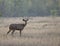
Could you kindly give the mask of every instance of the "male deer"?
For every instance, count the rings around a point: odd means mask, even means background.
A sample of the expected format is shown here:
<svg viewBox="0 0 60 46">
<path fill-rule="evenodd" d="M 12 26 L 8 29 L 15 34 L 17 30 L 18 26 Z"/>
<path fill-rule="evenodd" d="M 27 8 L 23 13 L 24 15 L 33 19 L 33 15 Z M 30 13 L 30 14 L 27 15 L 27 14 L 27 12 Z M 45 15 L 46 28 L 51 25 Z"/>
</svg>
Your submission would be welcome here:
<svg viewBox="0 0 60 46">
<path fill-rule="evenodd" d="M 13 35 L 15 31 L 15 30 L 19 30 L 20 31 L 20 35 L 21 37 L 21 33 L 24 28 L 27 24 L 28 19 L 24 19 L 22 20 L 26 23 L 22 24 L 10 24 L 9 29 L 10 30 L 6 33 L 8 34 L 12 31 L 11 35 L 12 34 Z"/>
</svg>

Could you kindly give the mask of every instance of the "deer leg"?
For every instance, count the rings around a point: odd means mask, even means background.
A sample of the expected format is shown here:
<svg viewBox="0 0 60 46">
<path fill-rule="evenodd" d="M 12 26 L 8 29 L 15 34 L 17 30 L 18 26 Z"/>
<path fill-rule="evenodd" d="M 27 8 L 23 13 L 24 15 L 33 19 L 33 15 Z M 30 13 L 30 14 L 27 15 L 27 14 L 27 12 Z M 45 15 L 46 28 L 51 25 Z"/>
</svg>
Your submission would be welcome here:
<svg viewBox="0 0 60 46">
<path fill-rule="evenodd" d="M 14 29 L 11 34 L 13 35 L 15 31 Z"/>
<path fill-rule="evenodd" d="M 8 30 L 7 35 L 11 32 L 10 28 L 9 31 Z"/>
<path fill-rule="evenodd" d="M 20 31 L 20 38 L 21 36 L 21 29 Z"/>
</svg>

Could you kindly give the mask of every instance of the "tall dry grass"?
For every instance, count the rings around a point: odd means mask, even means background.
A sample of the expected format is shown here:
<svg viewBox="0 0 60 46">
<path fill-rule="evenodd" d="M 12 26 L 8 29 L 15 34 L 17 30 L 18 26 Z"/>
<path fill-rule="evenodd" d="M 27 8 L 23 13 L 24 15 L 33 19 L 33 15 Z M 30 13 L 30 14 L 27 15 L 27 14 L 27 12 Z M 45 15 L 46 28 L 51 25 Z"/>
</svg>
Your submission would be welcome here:
<svg viewBox="0 0 60 46">
<path fill-rule="evenodd" d="M 56 17 L 55 20 L 55 22 L 53 22 L 53 18 L 49 17 L 31 17 L 29 20 L 27 25 L 22 32 L 22 36 L 20 38 L 19 33 L 19 31 L 15 31 L 14 34 L 14 36 L 11 35 L 11 33 L 8 35 L 6 35 L 6 34 L 9 29 L 8 28 L 11 23 L 18 23 L 16 24 L 21 23 L 25 23 L 22 21 L 23 17 L 17 17 L 15 18 L 0 18 L 0 46 L 60 46 L 60 17 Z"/>
</svg>

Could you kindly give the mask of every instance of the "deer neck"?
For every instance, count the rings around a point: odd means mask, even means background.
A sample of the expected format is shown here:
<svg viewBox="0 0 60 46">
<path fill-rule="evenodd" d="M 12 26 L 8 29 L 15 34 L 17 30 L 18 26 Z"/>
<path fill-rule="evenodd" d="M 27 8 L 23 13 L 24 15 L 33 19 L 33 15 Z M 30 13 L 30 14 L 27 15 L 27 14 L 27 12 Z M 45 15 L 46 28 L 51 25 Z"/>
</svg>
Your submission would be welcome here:
<svg viewBox="0 0 60 46">
<path fill-rule="evenodd" d="M 24 25 L 25 25 L 26 27 L 27 23 L 26 21 Z"/>
</svg>

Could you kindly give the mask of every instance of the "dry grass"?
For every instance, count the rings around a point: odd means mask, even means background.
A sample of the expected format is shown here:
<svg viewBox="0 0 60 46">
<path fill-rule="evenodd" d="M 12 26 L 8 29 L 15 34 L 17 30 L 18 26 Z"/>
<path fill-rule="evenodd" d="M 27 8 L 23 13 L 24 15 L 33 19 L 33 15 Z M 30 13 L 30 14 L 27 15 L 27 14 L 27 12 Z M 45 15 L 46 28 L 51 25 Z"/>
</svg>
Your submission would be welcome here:
<svg viewBox="0 0 60 46">
<path fill-rule="evenodd" d="M 9 26 L 9 24 L 11 24 L 11 23 L 23 23 L 23 21 L 22 21 L 22 17 L 21 18 L 19 17 L 19 18 L 0 18 L 0 46 L 60 46 L 60 17 L 56 17 L 54 20 L 51 17 L 31 17 L 31 19 L 28 22 L 27 26 L 24 28 L 24 30 L 22 31 L 22 36 L 21 37 L 19 36 L 19 31 L 15 31 L 14 36 L 11 36 L 11 34 L 8 35 L 6 35 L 7 32 L 8 31 L 8 26 Z M 55 20 L 55 21 L 54 21 Z M 53 21 L 54 21 L 54 22 Z"/>
</svg>

